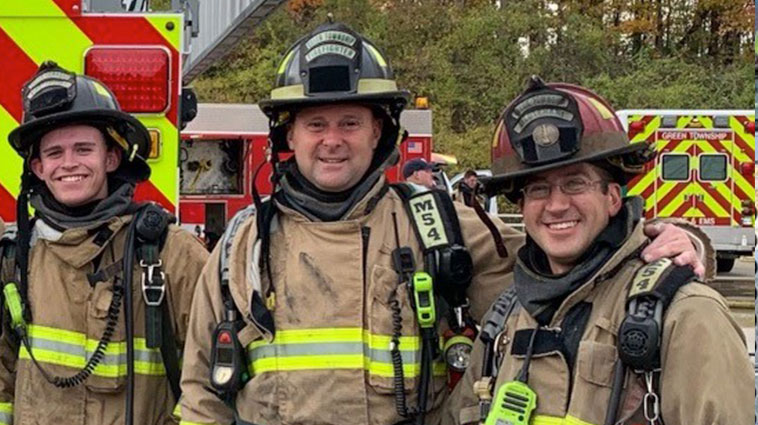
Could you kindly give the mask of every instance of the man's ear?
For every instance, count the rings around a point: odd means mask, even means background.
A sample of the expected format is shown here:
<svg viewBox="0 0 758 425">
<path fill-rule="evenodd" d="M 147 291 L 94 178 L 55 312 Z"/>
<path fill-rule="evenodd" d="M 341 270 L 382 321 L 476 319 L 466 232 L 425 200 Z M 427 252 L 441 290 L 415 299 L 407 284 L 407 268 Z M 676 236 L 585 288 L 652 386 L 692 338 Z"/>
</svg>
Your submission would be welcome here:
<svg viewBox="0 0 758 425">
<path fill-rule="evenodd" d="M 40 158 L 36 158 L 32 159 L 30 163 L 30 167 L 32 171 L 38 179 L 43 180 L 42 176 L 43 174 L 43 166 Z"/>
<path fill-rule="evenodd" d="M 381 137 L 383 125 L 383 120 L 380 118 L 373 118 L 372 122 L 373 140 L 373 144 L 372 149 L 376 149 L 378 145 L 379 141 Z"/>
<path fill-rule="evenodd" d="M 286 130 L 286 139 L 289 150 L 294 151 L 293 140 L 293 135 L 292 137 L 293 131 L 293 124 L 288 124 Z"/>
<path fill-rule="evenodd" d="M 610 182 L 608 186 L 608 196 L 610 204 L 609 213 L 610 217 L 614 217 L 619 212 L 621 208 L 623 203 L 621 193 L 622 189 L 620 184 L 614 182 Z"/>
<path fill-rule="evenodd" d="M 523 214 L 524 204 L 524 199 L 522 196 L 517 202 L 518 207 L 521 213 Z"/>
<path fill-rule="evenodd" d="M 121 162 L 122 158 L 122 149 L 115 147 L 107 148 L 105 161 L 106 167 L 106 173 L 114 172 L 119 166 Z"/>
</svg>

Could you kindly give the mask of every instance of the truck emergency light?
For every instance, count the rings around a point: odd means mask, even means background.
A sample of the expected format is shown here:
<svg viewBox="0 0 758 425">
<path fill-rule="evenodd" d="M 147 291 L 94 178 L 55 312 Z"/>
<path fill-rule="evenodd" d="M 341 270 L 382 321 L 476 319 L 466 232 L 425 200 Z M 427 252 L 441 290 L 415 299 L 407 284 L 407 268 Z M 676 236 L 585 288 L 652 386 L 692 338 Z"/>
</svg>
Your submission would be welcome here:
<svg viewBox="0 0 758 425">
<path fill-rule="evenodd" d="M 122 109 L 127 112 L 134 113 L 159 113 L 164 111 L 169 107 L 170 84 L 169 72 L 170 68 L 169 52 L 162 48 L 95 47 L 88 50 L 85 57 L 85 74 L 100 80 L 113 91 Z"/>
<path fill-rule="evenodd" d="M 741 174 L 746 177 L 751 177 L 754 175 L 755 171 L 755 165 L 753 162 L 747 161 L 749 162 L 745 162 L 741 163 L 740 168 Z"/>
<path fill-rule="evenodd" d="M 634 131 L 635 132 L 639 132 L 643 130 L 644 128 L 644 123 L 641 121 L 635 121 L 630 124 L 630 129 Z"/>
</svg>

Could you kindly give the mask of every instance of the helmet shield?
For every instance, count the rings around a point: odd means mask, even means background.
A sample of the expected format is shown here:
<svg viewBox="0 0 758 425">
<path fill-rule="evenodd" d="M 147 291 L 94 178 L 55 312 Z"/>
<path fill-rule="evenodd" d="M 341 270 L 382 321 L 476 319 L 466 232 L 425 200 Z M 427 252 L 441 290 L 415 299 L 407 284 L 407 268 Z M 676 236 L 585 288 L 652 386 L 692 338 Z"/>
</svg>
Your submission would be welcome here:
<svg viewBox="0 0 758 425">
<path fill-rule="evenodd" d="M 531 165 L 543 164 L 570 157 L 580 149 L 581 136 L 583 128 L 576 100 L 567 94 L 547 87 L 538 79 L 527 90 L 508 107 L 503 116 L 512 147 L 523 163 Z"/>
<path fill-rule="evenodd" d="M 62 69 L 39 73 L 23 87 L 22 93 L 24 116 L 24 123 L 41 116 L 68 109 L 75 99 L 77 94 L 76 75 Z"/>
<path fill-rule="evenodd" d="M 150 169 L 146 161 L 150 148 L 150 136 L 148 131 L 140 121 L 121 110 L 113 93 L 99 81 L 89 77 L 75 74 L 61 68 L 53 62 L 45 62 L 22 90 L 24 114 L 22 124 L 11 132 L 8 137 L 10 144 L 18 154 L 28 161 L 37 153 L 40 138 L 52 130 L 71 125 L 88 125 L 98 128 L 111 145 L 124 150 L 120 167 L 114 172 L 128 181 L 138 182 L 146 180 L 150 177 Z"/>
<path fill-rule="evenodd" d="M 360 62 L 362 54 L 362 44 L 358 36 L 348 28 L 323 31 L 313 35 L 304 42 L 299 50 L 299 58 L 301 65 L 301 72 L 305 96 L 316 96 L 329 93 L 356 93 L 360 69 Z"/>
</svg>

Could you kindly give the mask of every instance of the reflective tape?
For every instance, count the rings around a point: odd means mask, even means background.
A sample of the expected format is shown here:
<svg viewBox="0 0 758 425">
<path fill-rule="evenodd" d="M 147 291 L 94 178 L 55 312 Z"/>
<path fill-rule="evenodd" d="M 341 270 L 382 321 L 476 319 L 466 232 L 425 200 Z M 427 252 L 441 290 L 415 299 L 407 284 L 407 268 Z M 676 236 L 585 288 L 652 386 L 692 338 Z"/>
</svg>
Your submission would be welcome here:
<svg viewBox="0 0 758 425">
<path fill-rule="evenodd" d="M 6 403 L 0 402 L 0 425 L 13 425 L 13 403 Z"/>
<path fill-rule="evenodd" d="M 79 369 L 83 368 L 96 349 L 99 341 L 87 338 L 85 334 L 70 331 L 36 325 L 30 325 L 28 329 L 30 345 L 35 357 L 38 362 Z M 126 342 L 110 342 L 106 347 L 102 360 L 94 370 L 92 375 L 107 378 L 123 377 L 127 375 L 126 348 Z M 159 349 L 148 349 L 144 338 L 134 338 L 134 365 L 135 373 L 143 375 L 160 376 L 165 376 L 165 370 Z M 21 346 L 19 358 L 29 360 L 30 356 L 25 347 Z"/>
<path fill-rule="evenodd" d="M 589 422 L 584 421 L 578 418 L 571 416 L 567 416 L 563 418 L 547 416 L 538 415 L 534 417 L 531 423 L 533 425 L 596 425 Z"/>
<path fill-rule="evenodd" d="M 361 328 L 325 328 L 321 329 L 287 330 L 278 331 L 273 342 L 269 344 L 265 341 L 255 341 L 247 346 L 249 367 L 252 374 L 258 374 L 282 371 L 360 369 L 368 371 L 370 374 L 383 377 L 393 377 L 394 373 L 390 348 L 392 337 L 387 335 L 374 335 Z M 420 375 L 421 367 L 421 338 L 413 336 L 404 336 L 399 338 L 399 349 L 403 364 L 405 378 L 413 378 Z M 434 363 L 434 374 L 440 376 L 446 373 L 445 363 Z"/>
</svg>

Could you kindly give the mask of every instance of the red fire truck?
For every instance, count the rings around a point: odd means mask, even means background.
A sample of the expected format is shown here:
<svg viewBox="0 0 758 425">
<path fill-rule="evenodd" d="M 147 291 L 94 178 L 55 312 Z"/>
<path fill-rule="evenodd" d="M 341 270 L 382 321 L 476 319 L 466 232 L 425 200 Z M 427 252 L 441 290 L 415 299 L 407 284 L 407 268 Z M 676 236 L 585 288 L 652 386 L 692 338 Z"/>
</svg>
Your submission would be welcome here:
<svg viewBox="0 0 758 425">
<path fill-rule="evenodd" d="M 266 153 L 268 130 L 268 119 L 256 105 L 242 104 L 199 104 L 197 116 L 182 132 L 179 157 L 180 165 L 180 198 L 179 219 L 184 227 L 210 239 L 221 234 L 228 220 L 240 209 L 252 203 L 252 178 L 258 166 L 266 160 Z M 402 164 L 413 158 L 423 158 L 430 161 L 432 149 L 432 112 L 426 108 L 402 112 L 401 124 L 409 133 L 409 138 L 402 144 L 399 164 L 386 171 L 388 179 L 393 182 L 400 181 Z M 270 177 L 272 168 L 267 163 L 259 173 L 255 184 L 261 196 L 271 193 Z"/>
</svg>

